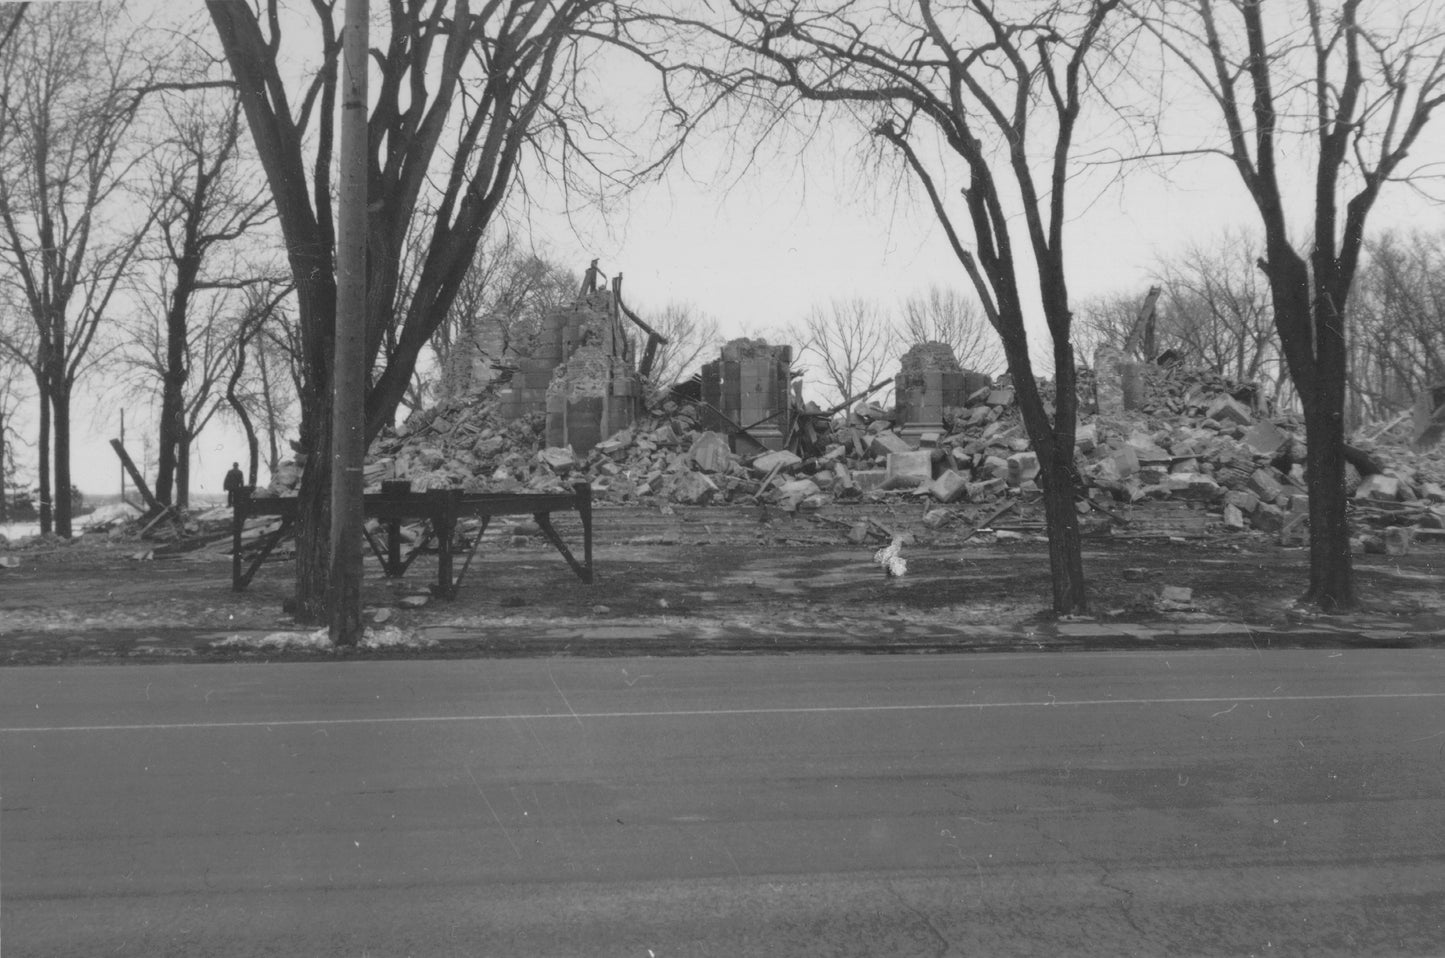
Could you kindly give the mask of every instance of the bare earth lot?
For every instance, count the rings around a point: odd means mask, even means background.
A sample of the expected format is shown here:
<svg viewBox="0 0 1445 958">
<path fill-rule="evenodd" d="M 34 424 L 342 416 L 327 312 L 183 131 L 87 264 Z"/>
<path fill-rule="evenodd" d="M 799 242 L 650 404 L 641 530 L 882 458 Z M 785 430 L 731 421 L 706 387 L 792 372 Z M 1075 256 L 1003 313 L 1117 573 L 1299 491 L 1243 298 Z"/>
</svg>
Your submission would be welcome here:
<svg viewBox="0 0 1445 958">
<path fill-rule="evenodd" d="M 1093 596 L 1092 617 L 1060 622 L 1047 613 L 1050 597 L 1046 546 L 1041 537 L 996 538 L 988 533 L 964 540 L 965 528 L 933 530 L 897 511 L 882 516 L 889 528 L 914 538 L 904 548 L 908 574 L 889 580 L 870 559 L 880 541 L 852 545 L 843 534 L 864 512 L 842 506 L 822 514 L 793 516 L 740 507 L 669 511 L 602 507 L 597 514 L 596 583 L 585 586 L 542 539 L 489 533 L 455 600 L 429 598 L 421 608 L 403 608 L 402 597 L 426 595 L 436 571 L 433 557 L 420 557 L 405 580 L 386 580 L 368 558 L 367 604 L 378 639 L 369 648 L 341 653 L 321 646 L 281 608 L 290 591 L 290 563 L 268 562 L 245 593 L 231 591 L 229 558 L 218 543 L 169 546 L 90 535 L 71 545 L 40 544 L 0 551 L 19 563 L 0 570 L 0 664 L 155 660 L 156 656 L 200 660 L 420 656 L 684 654 L 858 650 L 871 652 L 1228 645 L 1423 646 L 1445 641 L 1445 547 L 1426 545 L 1405 556 L 1367 555 L 1355 559 L 1364 608 L 1349 616 L 1319 616 L 1294 608 L 1308 578 L 1306 550 L 1281 547 L 1253 534 L 1190 540 L 1108 537 L 1087 540 L 1085 561 Z M 1188 603 L 1160 601 L 1164 585 L 1192 589 Z M 558 526 L 580 555 L 580 536 L 574 517 Z"/>
</svg>

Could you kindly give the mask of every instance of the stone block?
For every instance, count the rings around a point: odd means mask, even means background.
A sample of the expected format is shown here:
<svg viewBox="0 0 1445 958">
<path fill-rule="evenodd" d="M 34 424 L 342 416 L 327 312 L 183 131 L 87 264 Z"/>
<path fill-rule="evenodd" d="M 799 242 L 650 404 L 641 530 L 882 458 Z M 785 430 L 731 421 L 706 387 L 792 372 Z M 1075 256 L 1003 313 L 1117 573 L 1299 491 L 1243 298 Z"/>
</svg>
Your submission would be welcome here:
<svg viewBox="0 0 1445 958">
<path fill-rule="evenodd" d="M 1162 485 L 1169 493 L 1172 498 L 1194 501 L 1212 502 L 1221 497 L 1223 490 L 1211 477 L 1200 474 L 1176 474 L 1166 477 Z"/>
<path fill-rule="evenodd" d="M 987 479 L 995 479 L 1006 482 L 1009 475 L 1009 467 L 1007 459 L 990 455 L 985 457 L 980 473 Z"/>
<path fill-rule="evenodd" d="M 785 472 L 798 465 L 802 462 L 801 458 L 788 450 L 775 450 L 759 456 L 753 461 L 751 468 L 754 472 L 764 476 L 774 471 Z"/>
<path fill-rule="evenodd" d="M 1401 486 L 1397 477 L 1380 474 L 1375 474 L 1362 479 L 1354 494 L 1356 499 L 1370 499 L 1380 501 L 1401 501 Z"/>
<path fill-rule="evenodd" d="M 883 469 L 868 469 L 851 471 L 851 477 L 856 488 L 861 492 L 866 492 L 881 489 L 889 474 Z"/>
<path fill-rule="evenodd" d="M 565 447 L 548 447 L 539 451 L 536 455 L 537 461 L 545 465 L 559 475 L 565 475 L 573 470 L 576 465 L 576 458 L 571 448 Z"/>
<path fill-rule="evenodd" d="M 1014 390 L 1011 388 L 993 389 L 988 395 L 985 401 L 987 405 L 992 406 L 1004 407 L 1013 405 L 1014 399 Z"/>
<path fill-rule="evenodd" d="M 1036 454 L 1031 452 L 1019 452 L 1007 458 L 1008 476 L 1007 480 L 1010 485 L 1018 485 L 1036 478 L 1039 472 L 1039 462 Z"/>
<path fill-rule="evenodd" d="M 914 488 L 932 481 L 932 457 L 930 452 L 926 450 L 891 453 L 887 458 L 887 475 L 883 488 L 888 489 L 899 489 Z"/>
<path fill-rule="evenodd" d="M 1217 398 L 1209 407 L 1206 414 L 1207 418 L 1222 423 L 1235 423 L 1241 425 L 1250 425 L 1253 421 L 1253 417 L 1248 407 L 1231 397 L 1226 395 Z"/>
<path fill-rule="evenodd" d="M 673 488 L 672 497 L 678 503 L 688 505 L 704 505 L 710 503 L 718 496 L 720 489 L 712 479 L 700 472 L 686 472 L 678 477 Z"/>
<path fill-rule="evenodd" d="M 718 432 L 706 431 L 699 434 L 688 450 L 687 457 L 697 468 L 705 472 L 714 473 L 724 473 L 733 460 L 733 455 L 727 437 Z"/>
<path fill-rule="evenodd" d="M 1384 542 L 1386 554 L 1394 556 L 1404 555 L 1410 552 L 1413 539 L 1412 530 L 1406 526 L 1393 526 L 1384 530 Z"/>
<path fill-rule="evenodd" d="M 1128 444 L 1114 451 L 1111 457 L 1117 477 L 1121 479 L 1134 475 L 1140 470 L 1140 460 L 1134 448 Z"/>
<path fill-rule="evenodd" d="M 1006 482 L 1002 479 L 995 478 L 982 481 L 969 483 L 967 489 L 967 496 L 970 501 L 980 501 L 995 497 L 1003 493 L 1007 488 Z"/>
<path fill-rule="evenodd" d="M 1230 503 L 1226 503 L 1223 509 L 1223 522 L 1226 528 L 1233 530 L 1243 530 L 1245 526 L 1244 514 L 1240 508 Z"/>
<path fill-rule="evenodd" d="M 1258 495 L 1252 492 L 1244 490 L 1233 490 L 1226 494 L 1225 501 L 1227 505 L 1235 507 L 1245 514 L 1251 514 L 1260 506 L 1260 499 Z"/>
<path fill-rule="evenodd" d="M 1274 470 L 1261 468 L 1254 471 L 1251 475 L 1247 485 L 1248 490 L 1256 494 L 1262 503 L 1272 504 L 1281 495 L 1283 488 L 1281 483 L 1277 477 L 1278 473 Z"/>
<path fill-rule="evenodd" d="M 941 503 L 948 504 L 966 498 L 968 490 L 969 482 L 965 477 L 950 469 L 945 471 L 933 482 L 931 491 L 934 498 Z"/>
<path fill-rule="evenodd" d="M 1290 437 L 1271 422 L 1264 420 L 1256 423 L 1247 430 L 1241 438 L 1243 442 L 1254 454 L 1271 458 L 1277 456 L 1290 441 Z"/>
<path fill-rule="evenodd" d="M 1285 522 L 1285 513 L 1279 507 L 1269 503 L 1262 503 L 1251 517 L 1251 523 L 1254 529 L 1267 533 L 1278 533 L 1283 529 Z"/>
<path fill-rule="evenodd" d="M 905 439 L 890 430 L 885 429 L 872 437 L 868 450 L 869 454 L 876 458 L 882 458 L 895 454 L 910 452 L 914 449 Z"/>
</svg>

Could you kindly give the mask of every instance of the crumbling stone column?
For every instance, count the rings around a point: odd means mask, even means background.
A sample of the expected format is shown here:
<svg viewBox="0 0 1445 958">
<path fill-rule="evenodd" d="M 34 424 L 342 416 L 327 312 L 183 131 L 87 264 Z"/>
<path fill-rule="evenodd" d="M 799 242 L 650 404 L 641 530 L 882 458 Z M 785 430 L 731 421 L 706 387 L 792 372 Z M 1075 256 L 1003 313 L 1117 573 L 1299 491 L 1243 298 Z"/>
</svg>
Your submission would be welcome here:
<svg viewBox="0 0 1445 958">
<path fill-rule="evenodd" d="M 636 374 L 618 357 L 608 355 L 601 346 L 589 344 L 577 348 L 566 363 L 557 367 L 547 391 L 546 406 L 546 438 L 548 446 L 560 447 L 569 446 L 579 455 L 586 454 L 605 438 L 632 424 L 638 416 L 641 391 Z"/>
<path fill-rule="evenodd" d="M 912 346 L 900 359 L 900 373 L 895 379 L 895 390 L 903 424 L 900 431 L 905 437 L 915 440 L 925 432 L 943 432 L 946 417 L 962 410 L 970 393 L 969 385 L 979 388 L 979 375 L 966 372 L 962 369 L 951 347 L 941 342 L 924 342 Z"/>
<path fill-rule="evenodd" d="M 790 408 L 789 398 L 792 352 L 791 346 L 773 346 L 761 339 L 739 338 L 724 345 L 719 360 L 703 365 L 701 377 L 705 427 L 735 436 L 734 443 L 739 452 L 781 449 L 789 426 Z M 727 420 L 747 430 L 752 439 L 736 435 L 736 430 Z"/>
<path fill-rule="evenodd" d="M 598 429 L 611 427 L 605 435 L 630 425 L 640 413 L 640 393 L 630 361 L 629 344 L 610 309 L 610 293 L 603 289 L 580 298 L 572 307 L 556 310 L 546 316 L 528 356 L 515 360 L 516 370 L 506 388 L 499 391 L 499 418 L 511 420 L 544 411 L 548 416 L 549 445 L 567 445 L 566 441 L 553 443 L 550 436 L 575 434 L 589 449 L 598 441 L 584 438 L 588 433 L 581 423 L 590 419 Z M 596 416 L 577 409 L 576 421 L 567 417 L 556 396 L 563 395 L 609 401 L 599 404 Z M 605 370 L 599 363 L 598 356 L 606 359 Z M 602 373 L 606 383 L 596 378 Z M 582 452 L 574 440 L 574 449 Z M 589 351 L 579 359 L 584 349 Z"/>
</svg>

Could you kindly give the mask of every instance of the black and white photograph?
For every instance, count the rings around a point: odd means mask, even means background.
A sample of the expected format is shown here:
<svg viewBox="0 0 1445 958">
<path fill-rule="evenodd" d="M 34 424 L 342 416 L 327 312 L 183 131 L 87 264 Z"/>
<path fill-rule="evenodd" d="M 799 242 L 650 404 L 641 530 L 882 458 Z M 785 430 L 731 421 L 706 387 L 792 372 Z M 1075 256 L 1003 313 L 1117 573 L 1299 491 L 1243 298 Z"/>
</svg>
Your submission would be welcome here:
<svg viewBox="0 0 1445 958">
<path fill-rule="evenodd" d="M 808 958 L 1440 958 L 1445 955 L 1445 0 L 0 0 L 0 958 Z"/>
</svg>

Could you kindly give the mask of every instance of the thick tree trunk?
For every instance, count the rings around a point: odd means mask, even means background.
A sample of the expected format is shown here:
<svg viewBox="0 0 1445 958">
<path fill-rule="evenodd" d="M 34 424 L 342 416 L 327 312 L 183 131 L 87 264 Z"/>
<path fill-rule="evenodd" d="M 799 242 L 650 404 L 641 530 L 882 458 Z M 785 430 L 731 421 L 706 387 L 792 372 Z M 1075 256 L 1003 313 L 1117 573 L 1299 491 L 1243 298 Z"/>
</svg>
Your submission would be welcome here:
<svg viewBox="0 0 1445 958">
<path fill-rule="evenodd" d="M 55 531 L 58 536 L 69 539 L 72 535 L 72 509 L 71 492 L 72 484 L 70 454 L 70 397 L 68 388 L 61 386 L 52 390 L 51 401 L 53 406 L 55 510 Z"/>
<path fill-rule="evenodd" d="M 1311 389 L 1301 391 L 1306 420 L 1307 476 L 1310 495 L 1310 588 L 1302 599 L 1328 613 L 1347 611 L 1357 606 L 1350 545 L 1345 476 L 1345 466 L 1351 455 L 1345 444 L 1346 353 L 1341 318 L 1330 302 L 1342 303 L 1347 292 L 1333 288 L 1317 292 L 1313 302 L 1316 336 L 1316 366 Z"/>
<path fill-rule="evenodd" d="M 178 464 L 178 450 L 183 412 L 183 390 L 184 372 L 179 372 L 173 367 L 164 374 L 162 403 L 158 431 L 158 456 L 156 482 L 154 492 L 157 501 L 168 505 L 174 503 L 173 492 Z"/>
<path fill-rule="evenodd" d="M 176 453 L 176 492 L 174 504 L 181 509 L 189 509 L 190 458 L 192 439 L 188 432 L 182 431 L 177 438 Z"/>
<path fill-rule="evenodd" d="M 1323 414 L 1306 410 L 1307 440 L 1307 468 L 1309 480 L 1310 548 L 1310 587 L 1302 600 L 1318 606 L 1325 612 L 1349 611 L 1357 605 L 1351 555 L 1343 449 L 1343 416 L 1326 410 Z"/>
<path fill-rule="evenodd" d="M 1073 460 L 1076 402 L 1072 369 L 1059 378 L 1052 422 L 1045 408 L 1036 384 L 1029 377 L 1032 369 L 1017 355 L 1009 357 L 1009 365 L 1025 426 L 1039 462 L 1038 483 L 1042 489 L 1048 538 L 1053 594 L 1053 611 L 1059 615 L 1075 615 L 1088 613 L 1088 597 L 1083 569 L 1082 544 L 1074 498 L 1078 478 Z M 1062 369 L 1072 363 L 1072 351 L 1055 347 L 1056 361 Z"/>
<path fill-rule="evenodd" d="M 311 624 L 326 624 L 329 619 L 329 602 L 331 463 L 329 455 L 314 450 L 330 450 L 330 402 L 313 399 L 312 404 L 303 410 L 302 448 L 307 450 L 298 497 L 299 518 L 296 539 L 294 614 L 298 621 Z"/>
</svg>

